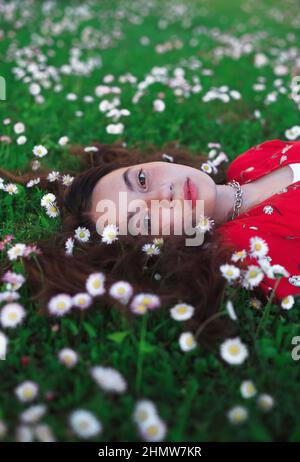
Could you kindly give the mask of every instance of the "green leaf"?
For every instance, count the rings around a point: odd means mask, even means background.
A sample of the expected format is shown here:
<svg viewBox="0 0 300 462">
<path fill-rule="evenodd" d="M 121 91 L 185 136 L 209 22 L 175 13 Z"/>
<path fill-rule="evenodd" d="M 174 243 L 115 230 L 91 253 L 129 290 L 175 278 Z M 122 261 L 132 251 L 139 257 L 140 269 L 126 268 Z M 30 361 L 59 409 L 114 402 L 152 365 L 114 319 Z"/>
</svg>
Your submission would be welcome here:
<svg viewBox="0 0 300 462">
<path fill-rule="evenodd" d="M 139 346 L 140 349 L 142 353 L 152 353 L 156 351 L 157 347 L 154 345 L 152 345 L 144 341 L 142 341 Z"/>
<path fill-rule="evenodd" d="M 119 332 L 114 332 L 110 334 L 107 335 L 107 337 L 108 339 L 113 341 L 116 343 L 121 344 L 124 340 L 129 334 L 131 332 L 127 331 L 117 331 Z"/>
<path fill-rule="evenodd" d="M 86 322 L 84 322 L 83 325 L 90 338 L 95 338 L 97 336 L 97 332 L 96 331 L 92 325 Z"/>
</svg>

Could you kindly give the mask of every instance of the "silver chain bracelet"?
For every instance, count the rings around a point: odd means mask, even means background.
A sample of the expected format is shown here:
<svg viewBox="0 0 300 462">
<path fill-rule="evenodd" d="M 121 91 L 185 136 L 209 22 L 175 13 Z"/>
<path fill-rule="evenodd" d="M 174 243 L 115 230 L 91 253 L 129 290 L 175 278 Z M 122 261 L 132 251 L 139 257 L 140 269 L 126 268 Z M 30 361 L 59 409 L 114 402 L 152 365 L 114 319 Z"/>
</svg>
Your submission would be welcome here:
<svg viewBox="0 0 300 462">
<path fill-rule="evenodd" d="M 235 180 L 231 180 L 233 181 L 226 183 L 231 186 L 235 189 L 235 199 L 233 208 L 233 212 L 231 218 L 232 220 L 238 216 L 239 214 L 239 210 L 242 205 L 243 201 L 243 192 L 241 188 L 240 183 Z"/>
</svg>

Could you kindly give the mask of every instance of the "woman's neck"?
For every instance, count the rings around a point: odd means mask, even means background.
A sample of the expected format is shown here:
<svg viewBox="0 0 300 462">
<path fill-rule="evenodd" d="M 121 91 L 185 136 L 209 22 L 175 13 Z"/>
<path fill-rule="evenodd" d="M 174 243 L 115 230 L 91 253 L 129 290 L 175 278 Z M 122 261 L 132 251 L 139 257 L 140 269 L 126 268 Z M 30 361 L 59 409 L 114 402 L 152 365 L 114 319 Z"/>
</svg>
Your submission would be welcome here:
<svg viewBox="0 0 300 462">
<path fill-rule="evenodd" d="M 228 221 L 229 221 L 233 212 L 233 208 L 235 200 L 235 191 L 233 187 L 227 184 L 225 185 L 216 185 L 216 201 L 213 216 L 215 223 L 219 225 Z M 241 207 L 239 209 L 239 214 L 241 214 L 248 210 L 255 205 L 259 200 L 260 192 L 253 183 L 249 183 L 240 186 L 243 192 L 243 199 Z"/>
<path fill-rule="evenodd" d="M 275 194 L 279 192 L 284 188 L 288 187 L 293 181 L 293 174 L 291 168 L 287 165 L 267 174 L 255 180 L 241 186 L 243 193 L 243 201 L 238 213 L 241 214 L 248 210 Z M 233 207 L 235 199 L 235 189 L 231 186 L 226 184 L 224 185 L 216 185 L 216 196 L 215 209 L 212 217 L 216 224 L 221 224 L 230 220 L 233 211 Z"/>
</svg>

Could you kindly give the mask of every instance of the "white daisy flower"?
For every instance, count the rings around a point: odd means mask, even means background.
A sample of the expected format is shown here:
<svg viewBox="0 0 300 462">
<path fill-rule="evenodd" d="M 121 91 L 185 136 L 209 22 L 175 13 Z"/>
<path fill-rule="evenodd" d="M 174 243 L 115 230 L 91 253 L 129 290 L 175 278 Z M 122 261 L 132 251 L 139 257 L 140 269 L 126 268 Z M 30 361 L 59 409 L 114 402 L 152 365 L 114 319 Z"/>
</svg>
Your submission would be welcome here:
<svg viewBox="0 0 300 462">
<path fill-rule="evenodd" d="M 69 418 L 69 422 L 72 429 L 75 434 L 80 437 L 86 439 L 94 437 L 102 432 L 103 426 L 99 419 L 96 418 L 90 411 L 84 410 L 79 409 L 72 412 Z"/>
<path fill-rule="evenodd" d="M 86 289 L 88 293 L 92 296 L 99 296 L 104 294 L 105 293 L 105 289 L 104 285 L 106 277 L 103 273 L 99 272 L 100 273 L 93 273 L 89 275 L 86 281 Z"/>
<path fill-rule="evenodd" d="M 19 244 L 16 244 L 8 250 L 7 255 L 10 261 L 19 259 L 18 258 L 18 257 L 22 257 L 24 254 L 26 249 L 26 245 L 21 243 L 17 243 Z"/>
<path fill-rule="evenodd" d="M 239 337 L 228 339 L 221 344 L 220 349 L 220 354 L 223 360 L 230 364 L 238 365 L 243 363 L 248 356 L 248 351 L 246 346 L 241 341 Z"/>
<path fill-rule="evenodd" d="M 8 183 L 6 186 L 5 184 L 4 191 L 11 195 L 17 194 L 18 193 L 18 189 L 17 185 L 12 183 Z"/>
<path fill-rule="evenodd" d="M 9 291 L 7 291 L 0 293 L 0 303 L 5 302 L 12 302 L 19 299 L 20 298 L 20 294 L 18 292 L 7 290 Z"/>
<path fill-rule="evenodd" d="M 153 101 L 153 110 L 156 112 L 162 112 L 164 111 L 166 106 L 164 101 L 161 100 L 161 99 L 157 99 Z"/>
<path fill-rule="evenodd" d="M 56 196 L 52 193 L 48 193 L 44 195 L 43 196 L 41 200 L 41 206 L 46 207 L 48 205 L 52 204 L 56 202 Z"/>
<path fill-rule="evenodd" d="M 168 153 L 163 153 L 162 155 L 162 159 L 167 161 L 170 162 L 174 162 L 174 157 L 167 154 Z"/>
<path fill-rule="evenodd" d="M 230 318 L 235 321 L 236 320 L 238 319 L 236 314 L 234 308 L 233 304 L 231 300 L 228 300 L 226 303 L 226 309 Z"/>
<path fill-rule="evenodd" d="M 118 227 L 112 224 L 108 224 L 110 225 L 105 226 L 101 235 L 102 237 L 101 241 L 107 244 L 110 244 L 116 240 L 118 239 Z"/>
<path fill-rule="evenodd" d="M 63 137 L 59 138 L 58 143 L 59 145 L 64 146 L 67 144 L 68 144 L 69 140 L 70 139 L 66 136 L 61 136 Z"/>
<path fill-rule="evenodd" d="M 30 188 L 40 183 L 40 178 L 35 178 L 37 179 L 33 179 L 26 183 L 26 187 Z"/>
<path fill-rule="evenodd" d="M 291 128 L 286 130 L 285 133 L 285 137 L 289 140 L 294 140 L 300 136 L 300 126 L 296 125 L 292 127 Z"/>
<path fill-rule="evenodd" d="M 241 382 L 240 390 L 242 397 L 248 399 L 246 398 L 250 398 L 256 395 L 257 391 L 255 386 L 253 382 L 249 380 L 248 380 Z"/>
<path fill-rule="evenodd" d="M 47 204 L 45 208 L 46 212 L 47 215 L 51 218 L 55 218 L 60 215 L 60 212 L 58 207 L 56 203 L 50 203 L 52 204 Z"/>
<path fill-rule="evenodd" d="M 90 233 L 89 229 L 88 229 L 84 227 L 78 227 L 75 231 L 75 238 L 80 241 L 82 242 L 86 242 L 89 240 L 90 236 L 91 233 Z"/>
<path fill-rule="evenodd" d="M 164 241 L 164 239 L 162 238 L 154 238 L 153 240 L 153 244 L 156 246 L 161 247 L 163 245 Z"/>
<path fill-rule="evenodd" d="M 60 294 L 51 298 L 48 304 L 48 308 L 51 314 L 59 316 L 63 316 L 64 315 L 71 310 L 72 306 L 72 299 L 69 295 L 65 294 Z"/>
<path fill-rule="evenodd" d="M 194 306 L 184 303 L 179 303 L 170 309 L 170 311 L 171 317 L 176 320 L 181 321 L 190 319 L 193 315 L 195 310 Z"/>
<path fill-rule="evenodd" d="M 18 134 L 24 133 L 25 129 L 25 125 L 21 122 L 16 122 L 18 123 L 14 124 L 13 128 L 15 133 Z"/>
<path fill-rule="evenodd" d="M 32 82 L 34 83 L 31 83 L 29 87 L 29 91 L 31 95 L 36 96 L 40 94 L 41 90 L 41 88 L 39 84 Z"/>
<path fill-rule="evenodd" d="M 73 350 L 69 348 L 64 348 L 58 353 L 58 357 L 60 362 L 67 367 L 70 368 L 74 367 L 77 363 L 78 361 L 78 357 L 77 353 Z"/>
<path fill-rule="evenodd" d="M 70 186 L 72 183 L 74 179 L 75 178 L 68 174 L 66 174 L 62 176 L 62 184 L 66 186 Z"/>
<path fill-rule="evenodd" d="M 34 434 L 33 430 L 30 426 L 26 425 L 18 425 L 16 429 L 16 435 L 15 437 L 17 442 L 32 442 L 34 439 Z"/>
<path fill-rule="evenodd" d="M 278 264 L 274 264 L 273 266 L 272 264 L 272 269 L 274 277 L 277 275 L 279 275 L 285 277 L 289 277 L 290 275 L 290 274 L 283 266 Z"/>
<path fill-rule="evenodd" d="M 54 182 L 59 180 L 60 176 L 60 172 L 58 171 L 53 171 L 48 174 L 47 178 L 50 182 Z"/>
<path fill-rule="evenodd" d="M 234 424 L 236 425 L 241 424 L 247 420 L 248 416 L 248 410 L 243 406 L 236 406 L 234 407 L 228 411 L 227 416 L 229 421 Z"/>
<path fill-rule="evenodd" d="M 167 427 L 164 421 L 158 417 L 152 417 L 152 419 L 147 420 L 144 424 L 140 424 L 139 429 L 142 438 L 147 441 L 152 442 L 156 442 L 163 441 L 166 435 L 167 431 Z"/>
<path fill-rule="evenodd" d="M 204 233 L 211 230 L 214 225 L 214 220 L 209 218 L 209 217 L 202 216 L 199 221 L 195 228 L 199 229 L 202 233 Z"/>
<path fill-rule="evenodd" d="M 295 302 L 295 300 L 293 296 L 291 295 L 287 295 L 289 296 L 284 297 L 281 302 L 281 307 L 286 310 L 288 310 L 292 308 Z"/>
<path fill-rule="evenodd" d="M 105 391 L 109 392 L 124 393 L 127 389 L 127 384 L 124 378 L 119 371 L 111 367 L 94 366 L 90 370 L 91 376 L 101 388 Z"/>
<path fill-rule="evenodd" d="M 16 143 L 19 145 L 24 145 L 27 141 L 27 140 L 26 136 L 22 135 L 20 136 L 16 139 Z"/>
<path fill-rule="evenodd" d="M 86 153 L 93 152 L 97 152 L 100 150 L 95 146 L 88 146 L 84 148 L 84 152 L 88 152 Z"/>
<path fill-rule="evenodd" d="M 255 265 L 249 265 L 247 270 L 243 273 L 243 277 L 242 286 L 247 289 L 251 289 L 256 286 L 258 286 L 265 276 L 259 266 Z"/>
<path fill-rule="evenodd" d="M 52 431 L 49 425 L 42 423 L 38 423 L 40 424 L 35 425 L 33 429 L 34 431 L 35 436 L 38 442 L 54 442 L 56 441 Z"/>
<path fill-rule="evenodd" d="M 227 280 L 229 282 L 238 278 L 239 278 L 240 274 L 240 269 L 237 267 L 233 265 L 228 264 L 224 264 L 220 266 L 220 270 L 222 274 Z"/>
<path fill-rule="evenodd" d="M 85 309 L 89 307 L 92 303 L 92 297 L 87 293 L 79 293 L 72 297 L 72 304 L 77 307 L 84 310 Z"/>
<path fill-rule="evenodd" d="M 2 280 L 6 282 L 6 288 L 11 291 L 15 291 L 22 287 L 22 286 L 25 282 L 25 277 L 21 274 L 16 273 L 11 271 L 8 271 L 3 275 Z M 14 296 L 14 294 L 11 295 Z"/>
<path fill-rule="evenodd" d="M 135 406 L 133 414 L 133 419 L 136 424 L 140 425 L 147 422 L 148 421 L 154 417 L 154 418 L 158 417 L 157 410 L 155 404 L 150 400 L 144 399 L 138 401 Z"/>
<path fill-rule="evenodd" d="M 7 352 L 8 339 L 5 335 L 4 333 L 0 332 L 0 360 L 5 360 Z"/>
<path fill-rule="evenodd" d="M 122 123 L 117 123 L 115 124 L 110 124 L 106 126 L 106 132 L 109 134 L 122 134 L 124 130 L 124 124 Z"/>
<path fill-rule="evenodd" d="M 202 169 L 205 173 L 209 174 L 212 173 L 212 167 L 209 163 L 205 162 L 201 164 L 201 171 Z"/>
<path fill-rule="evenodd" d="M 243 261 L 247 256 L 247 253 L 245 249 L 242 249 L 242 250 L 234 252 L 231 257 L 231 260 L 235 262 L 239 261 Z"/>
<path fill-rule="evenodd" d="M 159 297 L 153 294 L 145 293 L 142 293 L 135 295 L 130 305 L 130 308 L 133 313 L 138 314 L 142 314 L 146 313 L 149 309 L 154 309 L 159 307 L 160 305 L 160 301 Z"/>
<path fill-rule="evenodd" d="M 33 405 L 28 408 L 20 414 L 20 418 L 23 423 L 28 424 L 33 424 L 37 422 L 45 415 L 47 408 L 45 405 L 41 404 L 36 404 L 38 405 Z"/>
<path fill-rule="evenodd" d="M 2 326 L 5 327 L 10 328 L 14 328 L 22 323 L 23 320 L 26 315 L 25 311 L 22 305 L 21 305 L 17 303 L 9 303 L 2 308 L 0 315 L 0 321 Z"/>
<path fill-rule="evenodd" d="M 34 171 L 38 170 L 41 166 L 41 165 L 40 161 L 36 160 L 33 160 L 31 163 L 31 167 L 33 171 Z"/>
<path fill-rule="evenodd" d="M 197 345 L 197 343 L 194 336 L 192 332 L 182 332 L 179 338 L 179 345 L 182 351 L 189 351 L 194 349 Z"/>
<path fill-rule="evenodd" d="M 74 244 L 75 242 L 73 238 L 71 236 L 70 239 L 69 237 L 65 243 L 66 255 L 73 255 Z"/>
<path fill-rule="evenodd" d="M 273 408 L 274 404 L 274 400 L 272 396 L 268 394 L 262 394 L 258 397 L 257 401 L 258 407 L 262 410 L 266 412 L 270 411 Z"/>
<path fill-rule="evenodd" d="M 268 244 L 267 244 L 265 240 L 257 236 L 250 238 L 250 256 L 260 258 L 266 256 L 269 250 Z"/>
<path fill-rule="evenodd" d="M 119 281 L 112 284 L 109 290 L 109 295 L 114 298 L 118 300 L 119 302 L 123 304 L 127 304 L 133 293 L 133 290 L 132 285 L 125 281 Z"/>
<path fill-rule="evenodd" d="M 154 244 L 151 244 L 147 243 L 149 244 L 144 244 L 142 247 L 142 251 L 146 253 L 149 256 L 151 256 L 160 254 L 160 248 Z"/>
<path fill-rule="evenodd" d="M 258 261 L 260 267 L 265 274 L 270 278 L 274 278 L 273 269 L 272 271 L 272 266 L 270 263 L 268 256 L 264 256 L 266 257 L 259 258 Z"/>
<path fill-rule="evenodd" d="M 270 215 L 272 214 L 274 210 L 272 206 L 268 205 L 269 206 L 265 206 L 263 209 L 263 212 L 266 214 L 270 214 Z"/>
<path fill-rule="evenodd" d="M 33 150 L 33 154 L 38 157 L 41 158 L 47 155 L 48 151 L 46 147 L 42 145 L 36 145 L 38 146 L 34 146 Z"/>
<path fill-rule="evenodd" d="M 15 388 L 15 393 L 18 398 L 21 402 L 27 402 L 32 401 L 37 397 L 39 389 L 39 385 L 32 381 L 27 380 L 23 382 Z"/>
</svg>

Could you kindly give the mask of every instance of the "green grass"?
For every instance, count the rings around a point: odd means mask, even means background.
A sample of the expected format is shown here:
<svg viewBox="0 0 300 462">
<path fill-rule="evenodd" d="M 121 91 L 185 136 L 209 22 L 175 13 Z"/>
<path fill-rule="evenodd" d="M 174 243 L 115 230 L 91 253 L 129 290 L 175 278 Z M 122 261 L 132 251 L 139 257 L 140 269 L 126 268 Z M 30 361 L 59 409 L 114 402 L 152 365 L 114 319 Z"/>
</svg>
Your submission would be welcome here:
<svg viewBox="0 0 300 462">
<path fill-rule="evenodd" d="M 207 143 L 218 140 L 231 160 L 248 148 L 267 139 L 285 138 L 285 130 L 299 123 L 299 110 L 287 94 L 279 94 L 277 101 L 268 105 L 264 103 L 266 95 L 275 89 L 274 65 L 277 59 L 300 41 L 300 29 L 293 21 L 298 14 L 296 1 L 188 1 L 185 13 L 172 15 L 170 6 L 178 3 L 153 0 L 153 8 L 147 8 L 147 1 L 90 1 L 91 18 L 85 18 L 78 9 L 74 17 L 68 6 L 78 7 L 82 2 L 54 2 L 54 9 L 46 14 L 40 1 L 30 8 L 23 1 L 12 19 L 1 17 L 0 26 L 4 36 L 0 42 L 0 73 L 7 81 L 7 101 L 0 101 L 0 119 L 11 118 L 12 124 L 1 127 L 0 135 L 12 136 L 12 144 L 0 143 L 0 166 L 12 170 L 30 170 L 33 146 L 40 144 L 47 146 L 49 153 L 42 161 L 43 166 L 62 171 L 79 167 L 65 149 L 56 144 L 59 138 L 66 134 L 72 143 L 84 145 L 96 140 L 108 143 L 120 137 L 106 133 L 106 125 L 111 122 L 97 109 L 101 99 L 93 94 L 105 75 L 112 74 L 116 77 L 114 84 L 122 89 L 120 107 L 130 109 L 131 115 L 120 120 L 126 125 L 122 138 L 129 146 L 154 144 L 160 147 L 166 142 L 175 140 L 195 153 L 208 153 Z M 114 307 L 104 311 L 99 304 L 85 313 L 84 318 L 73 313 L 60 320 L 39 316 L 26 284 L 20 289 L 21 301 L 27 313 L 24 323 L 14 330 L 2 329 L 9 338 L 9 352 L 5 361 L 1 361 L 0 416 L 8 427 L 6 441 L 14 441 L 20 413 L 28 406 L 17 400 L 13 389 L 24 380 L 33 380 L 41 386 L 37 403 L 45 403 L 48 409 L 43 421 L 49 424 L 58 441 L 77 441 L 68 424 L 69 413 L 78 408 L 91 410 L 103 422 L 103 431 L 96 441 L 138 441 L 140 437 L 132 420 L 133 407 L 139 398 L 152 399 L 168 428 L 166 441 L 300 441 L 299 396 L 300 364 L 291 358 L 292 338 L 300 333 L 299 301 L 290 311 L 282 312 L 274 304 L 259 333 L 255 335 L 265 309 L 256 311 L 248 306 L 252 293 L 241 290 L 235 303 L 239 335 L 249 348 L 249 358 L 241 366 L 230 366 L 221 359 L 218 344 L 209 351 L 200 345 L 188 353 L 181 352 L 178 343 L 181 325 L 170 318 L 167 309 L 147 314 L 145 339 L 140 341 L 145 319 L 138 317 L 130 326 Z M 41 90 L 46 102 L 38 105 L 29 93 L 27 84 L 14 78 L 12 70 L 16 65 L 16 50 L 40 43 L 41 53 L 55 52 L 48 63 L 56 68 L 68 62 L 71 47 L 82 47 L 82 59 L 100 56 L 103 64 L 86 76 L 70 74 L 61 76 L 62 91 L 56 94 L 52 88 Z M 18 242 L 33 242 L 54 232 L 60 220 L 48 218 L 39 204 L 43 191 L 35 188 L 22 188 L 17 196 L 9 196 L 0 190 L 0 237 L 12 232 Z M 175 97 L 173 90 L 160 83 L 150 86 L 137 104 L 132 103 L 135 85 L 118 83 L 118 77 L 130 71 L 141 82 L 154 66 L 167 66 L 170 74 L 178 67 L 184 67 L 186 79 L 192 83 L 192 76 L 199 76 L 203 90 L 186 98 Z M 89 367 L 97 364 L 112 366 L 119 370 L 128 381 L 128 391 L 120 396 L 103 393 L 89 376 Z M 237 59 L 231 56 L 217 57 L 214 50 L 229 47 L 212 34 L 214 28 L 238 40 L 247 33 L 253 50 Z M 257 408 L 256 398 L 242 399 L 239 388 L 242 380 L 253 379 L 259 393 L 270 393 L 276 404 L 268 414 Z M 203 102 L 202 97 L 212 86 L 226 85 L 242 94 L 241 100 Z M 249 418 L 243 425 L 235 426 L 227 421 L 226 412 L 239 403 L 249 410 Z M 64 347 L 75 348 L 80 358 L 74 369 L 69 370 L 58 362 L 57 353 Z M 56 34 L 48 30 L 45 21 L 58 23 L 63 16 L 75 27 Z M 12 126 L 19 121 L 25 122 L 27 143 L 19 147 Z M 154 46 L 174 39 L 180 39 L 183 47 L 158 54 Z M 152 102 L 160 91 L 165 92 L 166 111 L 159 113 L 152 112 Z M 259 69 L 253 65 L 255 52 L 264 52 L 270 59 L 269 64 Z M 117 28 L 123 35 L 105 48 L 100 45 L 100 35 L 111 36 Z M 282 86 L 288 90 L 295 58 L 291 56 L 285 60 L 290 72 L 282 77 Z M 255 93 L 253 86 L 259 76 L 266 77 L 266 90 Z M 96 43 L 81 41 L 82 33 L 89 26 Z M 194 57 L 203 64 L 197 69 L 189 69 L 185 64 Z M 23 19 L 22 27 L 17 28 L 17 21 L 28 8 L 32 15 Z M 78 96 L 77 101 L 66 101 L 66 95 L 72 91 Z M 137 25 L 129 21 L 130 13 L 144 21 Z M 117 21 L 113 16 L 120 7 L 126 14 Z M 151 43 L 144 47 L 138 40 L 143 36 L 149 37 Z M 163 17 L 169 22 L 166 28 L 159 28 L 158 23 Z M 82 100 L 87 94 L 95 97 L 90 105 Z M 22 263 L 13 263 L 14 271 L 23 272 Z M 213 69 L 213 76 L 202 75 L 202 69 Z M 261 110 L 262 119 L 255 119 L 254 110 Z M 192 38 L 199 39 L 196 46 L 189 45 Z M 6 264 L 5 253 L 1 252 L 1 264 Z M 48 391 L 54 392 L 53 400 L 47 400 Z M 23 365 L 21 358 L 29 357 L 29 364 Z M 82 117 L 75 117 L 76 110 L 84 111 Z M 57 323 L 58 331 L 51 329 Z M 289 39 L 292 32 L 295 41 Z"/>
</svg>

